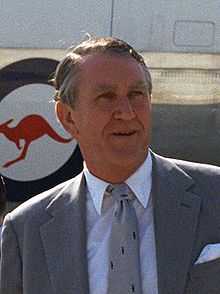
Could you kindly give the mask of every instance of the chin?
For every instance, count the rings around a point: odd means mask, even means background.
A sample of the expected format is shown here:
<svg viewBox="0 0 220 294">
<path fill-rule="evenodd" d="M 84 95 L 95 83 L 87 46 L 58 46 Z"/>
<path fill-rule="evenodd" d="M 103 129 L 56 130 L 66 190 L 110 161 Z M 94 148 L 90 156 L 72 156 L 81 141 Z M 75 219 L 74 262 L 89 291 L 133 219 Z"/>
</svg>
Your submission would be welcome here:
<svg viewBox="0 0 220 294">
<path fill-rule="evenodd" d="M 143 163 L 146 157 L 146 151 L 144 155 L 143 153 L 142 156 L 133 156 L 133 157 L 126 155 L 126 153 L 120 155 L 114 160 L 115 164 L 116 165 L 125 168 L 133 168 L 135 169 Z"/>
</svg>

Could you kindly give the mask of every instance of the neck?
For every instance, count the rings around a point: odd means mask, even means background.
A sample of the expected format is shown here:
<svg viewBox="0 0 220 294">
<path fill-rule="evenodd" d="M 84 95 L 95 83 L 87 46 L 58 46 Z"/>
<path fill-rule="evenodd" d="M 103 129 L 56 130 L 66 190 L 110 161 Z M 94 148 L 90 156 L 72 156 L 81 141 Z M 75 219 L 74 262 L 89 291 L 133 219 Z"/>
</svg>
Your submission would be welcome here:
<svg viewBox="0 0 220 294">
<path fill-rule="evenodd" d="M 123 166 L 124 165 L 115 164 L 111 164 L 105 165 L 103 164 L 99 166 L 96 164 L 94 165 L 89 162 L 85 161 L 88 169 L 92 174 L 100 179 L 109 183 L 116 184 L 124 182 L 142 165 L 144 161 L 147 157 L 146 153 L 146 157 L 141 161 L 134 164 Z"/>
</svg>

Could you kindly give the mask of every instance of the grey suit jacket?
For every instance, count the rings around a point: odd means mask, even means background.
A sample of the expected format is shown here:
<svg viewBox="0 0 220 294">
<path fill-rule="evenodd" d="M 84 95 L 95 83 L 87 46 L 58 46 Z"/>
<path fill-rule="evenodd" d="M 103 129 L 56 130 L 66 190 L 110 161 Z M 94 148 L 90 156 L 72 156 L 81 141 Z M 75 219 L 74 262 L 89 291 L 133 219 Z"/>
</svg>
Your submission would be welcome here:
<svg viewBox="0 0 220 294">
<path fill-rule="evenodd" d="M 2 239 L 2 252 L 0 278 L 0 294 L 89 294 L 87 261 L 86 256 L 86 186 L 84 177 L 81 173 L 75 178 L 27 201 L 7 216 L 5 220 Z M 168 159 L 153 154 L 153 185 L 154 217 L 158 275 L 158 284 L 159 294 L 220 294 L 220 259 L 201 264 L 194 264 L 204 246 L 210 243 L 220 243 L 220 168 Z"/>
</svg>

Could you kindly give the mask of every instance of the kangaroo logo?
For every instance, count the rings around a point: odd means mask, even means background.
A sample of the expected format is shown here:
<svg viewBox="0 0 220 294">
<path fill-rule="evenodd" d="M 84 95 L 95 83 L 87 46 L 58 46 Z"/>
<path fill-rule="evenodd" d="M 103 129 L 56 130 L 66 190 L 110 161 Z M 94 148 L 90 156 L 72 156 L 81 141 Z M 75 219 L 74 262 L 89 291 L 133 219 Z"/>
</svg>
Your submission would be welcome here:
<svg viewBox="0 0 220 294">
<path fill-rule="evenodd" d="M 61 137 L 58 133 L 56 133 L 46 120 L 41 116 L 36 114 L 32 114 L 25 117 L 14 127 L 10 127 L 9 124 L 15 119 L 11 119 L 1 124 L 0 125 L 0 134 L 2 133 L 6 138 L 14 143 L 19 150 L 22 150 L 20 154 L 16 159 L 6 162 L 2 167 L 7 168 L 17 162 L 25 159 L 28 149 L 31 143 L 36 140 L 46 135 L 47 135 L 56 141 L 60 143 L 68 143 L 74 138 L 65 138 Z M 20 144 L 20 140 L 24 140 L 23 148 Z"/>
</svg>

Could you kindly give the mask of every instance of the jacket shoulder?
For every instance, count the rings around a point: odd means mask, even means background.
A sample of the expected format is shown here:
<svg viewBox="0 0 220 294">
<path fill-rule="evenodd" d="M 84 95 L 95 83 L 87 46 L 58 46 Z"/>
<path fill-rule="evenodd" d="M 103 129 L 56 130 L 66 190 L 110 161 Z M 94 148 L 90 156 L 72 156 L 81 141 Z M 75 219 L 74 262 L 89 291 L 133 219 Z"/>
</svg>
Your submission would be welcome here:
<svg viewBox="0 0 220 294">
<path fill-rule="evenodd" d="M 172 184 L 175 188 L 177 176 L 178 175 L 179 182 L 180 182 L 187 178 L 190 179 L 191 185 L 186 189 L 201 199 L 201 211 L 206 220 L 209 219 L 213 223 L 213 227 L 216 228 L 220 221 L 220 167 L 208 164 L 204 164 L 198 163 L 175 159 L 154 155 L 156 161 L 157 169 L 160 169 L 159 174 L 166 174 L 165 180 L 168 178 L 172 178 Z"/>
<path fill-rule="evenodd" d="M 173 175 L 179 174 L 181 178 L 184 178 L 184 175 L 194 181 L 194 191 L 200 195 L 204 195 L 205 199 L 209 194 L 210 196 L 208 198 L 213 201 L 214 198 L 220 202 L 220 167 L 214 166 L 214 165 L 198 163 L 165 157 L 154 154 L 155 161 L 158 169 L 162 170 L 162 173 L 172 176 Z"/>
<path fill-rule="evenodd" d="M 200 173 L 205 175 L 203 176 L 220 176 L 220 167 L 214 165 L 201 163 L 187 161 L 176 159 L 170 159 L 172 162 L 184 170 L 188 172 L 196 173 L 200 174 Z"/>
<path fill-rule="evenodd" d="M 31 198 L 20 205 L 7 215 L 10 216 L 11 221 L 12 220 L 17 219 L 23 219 L 33 217 L 37 215 L 39 216 L 41 213 L 41 211 L 44 212 L 47 206 L 57 197 L 62 197 L 63 192 L 70 186 L 74 184 L 78 179 L 82 177 L 81 173 L 75 177 L 58 185 Z"/>
<path fill-rule="evenodd" d="M 170 170 L 174 168 L 175 169 L 176 168 L 181 170 L 190 176 L 195 177 L 200 177 L 198 176 L 207 177 L 217 177 L 217 179 L 220 175 L 220 167 L 214 165 L 201 163 L 194 162 L 171 158 L 165 157 L 155 154 L 154 155 L 154 156 L 157 162 L 159 162 L 165 166 Z"/>
</svg>

